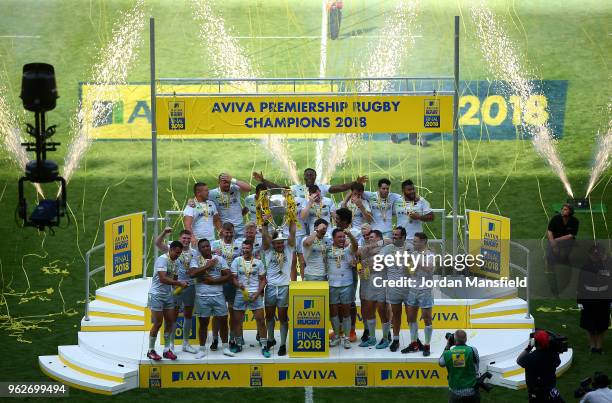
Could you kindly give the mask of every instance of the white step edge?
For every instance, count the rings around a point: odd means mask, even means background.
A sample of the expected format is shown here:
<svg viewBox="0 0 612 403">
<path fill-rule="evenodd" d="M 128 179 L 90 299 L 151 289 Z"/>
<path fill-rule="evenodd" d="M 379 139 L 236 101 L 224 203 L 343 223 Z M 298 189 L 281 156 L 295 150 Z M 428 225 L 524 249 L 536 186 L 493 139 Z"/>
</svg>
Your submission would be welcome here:
<svg viewBox="0 0 612 403">
<path fill-rule="evenodd" d="M 147 307 L 148 291 L 150 287 L 151 278 L 141 279 L 136 279 L 113 284 L 97 289 L 95 294 L 97 295 L 138 306 Z"/>
<path fill-rule="evenodd" d="M 519 388 L 525 385 L 525 373 L 521 373 L 510 377 L 502 377 L 501 380 L 500 386 L 503 386 L 515 388 Z M 569 367 L 571 365 L 573 358 L 573 349 L 568 349 L 568 351 L 560 355 L 561 364 L 557 367 L 556 372 L 557 377 L 561 376 Z"/>
<path fill-rule="evenodd" d="M 91 316 L 89 322 L 83 318 L 81 321 L 81 326 L 84 327 L 109 326 L 144 326 L 144 320 L 136 320 L 116 318 L 112 318 Z"/>
<path fill-rule="evenodd" d="M 121 361 L 132 365 L 137 366 L 141 363 L 141 359 L 143 355 L 144 341 L 143 339 L 149 332 L 139 331 L 105 332 L 86 332 L 80 331 L 78 334 L 78 345 L 85 350 L 93 355 L 114 361 Z M 100 337 L 104 340 L 109 340 L 112 345 L 113 341 L 112 336 L 116 336 L 119 332 L 124 340 L 134 340 L 136 346 L 129 347 L 128 351 L 131 355 L 123 351 L 115 352 L 115 349 L 109 348 L 104 344 L 100 345 Z"/>
<path fill-rule="evenodd" d="M 114 394 L 128 390 L 128 386 L 124 383 L 110 381 L 90 376 L 72 369 L 61 362 L 58 355 L 53 356 L 39 356 L 39 364 L 42 370 L 49 376 L 72 387 L 85 390 L 96 393 L 109 394 Z"/>
<path fill-rule="evenodd" d="M 524 300 L 517 298 L 498 302 L 493 304 L 482 307 L 477 308 L 473 308 L 470 310 L 470 314 L 477 314 L 490 313 L 520 309 L 527 309 L 527 304 Z"/>
<path fill-rule="evenodd" d="M 104 301 L 99 300 L 95 300 L 90 303 L 89 308 L 90 314 L 94 312 L 114 313 L 119 314 L 124 314 L 144 317 L 144 312 Z"/>
<path fill-rule="evenodd" d="M 112 360 L 95 355 L 77 345 L 72 345 L 68 346 L 58 346 L 58 352 L 61 359 L 68 362 L 77 367 L 96 373 L 121 379 L 124 383 L 127 378 L 138 376 L 138 367 L 134 365 L 122 362 L 116 360 Z"/>
<path fill-rule="evenodd" d="M 523 313 L 518 314 L 504 315 L 491 317 L 471 319 L 470 320 L 471 323 L 480 324 L 493 324 L 491 323 L 502 324 L 529 323 L 533 323 L 534 321 L 533 317 L 527 319 Z"/>
</svg>

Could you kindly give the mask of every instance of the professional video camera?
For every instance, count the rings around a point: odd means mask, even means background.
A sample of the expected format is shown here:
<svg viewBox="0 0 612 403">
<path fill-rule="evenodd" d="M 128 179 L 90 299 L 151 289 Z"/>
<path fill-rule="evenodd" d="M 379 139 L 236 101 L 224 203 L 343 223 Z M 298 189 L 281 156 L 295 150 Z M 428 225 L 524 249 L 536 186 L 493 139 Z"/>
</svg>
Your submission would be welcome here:
<svg viewBox="0 0 612 403">
<path fill-rule="evenodd" d="M 487 371 L 488 372 L 483 373 L 476 381 L 476 386 L 477 388 L 481 388 L 487 392 L 489 392 L 493 387 L 493 385 L 485 381 L 493 377 L 491 373 Z"/>
<path fill-rule="evenodd" d="M 568 351 L 568 337 L 561 335 L 545 330 L 544 330 L 549 336 L 549 349 L 560 354 L 564 353 L 564 352 Z M 530 333 L 530 339 L 534 338 L 536 332 Z M 536 331 L 542 330 L 544 329 L 536 329 Z"/>
<path fill-rule="evenodd" d="M 454 333 L 447 332 L 445 335 L 445 338 L 450 345 L 454 345 Z"/>
<path fill-rule="evenodd" d="M 47 140 L 55 134 L 56 125 L 45 128 L 45 112 L 52 110 L 56 107 L 56 101 L 58 97 L 53 66 L 43 63 L 24 64 L 23 71 L 21 93 L 24 109 L 35 113 L 35 126 L 27 124 L 27 133 L 35 138 L 35 142 L 20 144 L 26 147 L 26 151 L 35 151 L 37 160 L 29 161 L 25 167 L 25 176 L 19 179 L 19 203 L 17 209 L 17 213 L 24 226 L 32 226 L 41 230 L 60 225 L 60 217 L 65 216 L 66 204 L 66 180 L 59 175 L 58 165 L 53 161 L 46 159 L 46 151 L 56 151 L 57 142 L 47 142 Z M 28 208 L 24 192 L 24 182 L 40 183 L 60 182 L 60 188 L 59 197 L 55 199 L 41 199 L 28 218 Z"/>
<path fill-rule="evenodd" d="M 584 396 L 587 393 L 594 390 L 592 386 L 592 379 L 593 378 L 589 377 L 580 381 L 579 387 L 574 392 L 574 397 L 576 398 L 580 398 Z"/>
</svg>

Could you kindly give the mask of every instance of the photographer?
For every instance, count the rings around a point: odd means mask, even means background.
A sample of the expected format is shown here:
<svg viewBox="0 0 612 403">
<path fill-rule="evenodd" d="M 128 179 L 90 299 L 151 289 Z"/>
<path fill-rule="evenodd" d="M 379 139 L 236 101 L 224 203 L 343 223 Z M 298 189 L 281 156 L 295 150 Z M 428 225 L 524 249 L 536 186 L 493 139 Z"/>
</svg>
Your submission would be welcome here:
<svg viewBox="0 0 612 403">
<path fill-rule="evenodd" d="M 525 350 L 520 354 L 516 361 L 518 365 L 525 369 L 526 382 L 529 398 L 529 402 L 555 402 L 559 403 L 564 401 L 556 387 L 556 369 L 560 364 L 560 360 L 559 353 L 555 350 L 549 348 L 550 342 L 550 335 L 545 330 L 538 330 L 534 334 Z M 534 346 L 536 348 L 534 352 L 531 352 Z"/>
<path fill-rule="evenodd" d="M 600 373 L 596 373 L 593 379 L 592 384 L 593 390 L 587 393 L 579 403 L 608 403 L 612 402 L 612 390 L 608 387 L 610 384 L 610 380 L 606 374 Z"/>
<path fill-rule="evenodd" d="M 479 355 L 476 348 L 466 345 L 467 339 L 467 333 L 463 330 L 458 330 L 453 334 L 447 334 L 447 344 L 443 353 L 439 359 L 439 365 L 447 368 L 448 373 L 449 395 L 448 403 L 461 402 L 475 403 L 480 402 L 480 397 L 477 385 L 479 362 Z"/>
</svg>

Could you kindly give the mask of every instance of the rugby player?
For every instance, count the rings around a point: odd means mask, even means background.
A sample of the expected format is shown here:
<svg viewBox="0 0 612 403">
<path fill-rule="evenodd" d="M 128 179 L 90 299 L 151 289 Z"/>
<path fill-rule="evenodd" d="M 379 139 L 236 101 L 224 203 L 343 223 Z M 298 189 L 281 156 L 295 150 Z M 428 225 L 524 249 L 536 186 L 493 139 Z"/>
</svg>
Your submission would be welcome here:
<svg viewBox="0 0 612 403">
<path fill-rule="evenodd" d="M 428 222 L 433 221 L 434 217 L 430 204 L 423 198 L 416 193 L 414 183 L 409 179 L 401 183 L 403 196 L 395 201 L 394 208 L 397 218 L 397 225 L 405 228 L 407 235 L 407 241 L 411 243 L 416 232 L 423 232 L 423 222 Z"/>
<path fill-rule="evenodd" d="M 378 230 L 383 234 L 383 238 L 392 238 L 393 218 L 395 215 L 394 208 L 395 202 L 401 198 L 399 194 L 390 192 L 391 183 L 389 179 L 383 178 L 378 181 L 378 188 L 376 192 L 365 191 L 363 194 L 363 198 L 368 201 L 371 209 L 372 217 L 372 229 Z"/>
<path fill-rule="evenodd" d="M 203 238 L 198 241 L 199 256 L 194 256 L 191 261 L 190 268 L 188 272 L 189 276 L 196 279 L 196 296 L 195 303 L 196 311 L 199 321 L 199 335 L 200 348 L 195 358 L 200 359 L 206 357 L 206 344 L 209 321 L 211 316 L 217 319 L 219 324 L 223 351 L 223 355 L 234 356 L 228 347 L 228 331 L 227 320 L 228 312 L 227 305 L 223 291 L 223 284 L 231 280 L 232 275 L 229 267 L 225 259 L 220 256 L 213 257 L 211 245 L 209 239 Z"/>
<path fill-rule="evenodd" d="M 327 237 L 328 227 L 328 223 L 325 219 L 319 218 L 314 223 L 314 231 L 302 241 L 303 248 L 306 265 L 301 271 L 302 280 L 307 281 L 327 281 L 327 274 L 326 261 L 327 251 L 331 246 L 332 243 L 331 238 Z"/>
<path fill-rule="evenodd" d="M 364 187 L 362 183 L 355 183 L 351 185 L 351 192 L 347 194 L 341 205 L 341 207 L 350 209 L 352 213 L 352 227 L 360 230 L 363 223 L 371 223 L 373 219 L 370 206 L 367 200 L 363 199 Z"/>
<path fill-rule="evenodd" d="M 164 330 L 164 339 L 165 345 L 163 353 L 163 357 L 175 361 L 177 357 L 172 350 L 174 335 L 174 324 L 176 320 L 175 303 L 172 293 L 174 286 L 187 287 L 187 282 L 174 279 L 178 274 L 178 260 L 183 250 L 183 244 L 178 241 L 172 241 L 168 249 L 168 252 L 161 255 L 156 259 L 154 266 L 154 271 L 148 296 L 148 306 L 151 311 L 152 326 L 149 335 L 149 348 L 147 353 L 147 357 L 157 362 L 162 358 L 155 352 L 155 344 L 159 330 L 163 321 L 165 325 Z"/>
<path fill-rule="evenodd" d="M 194 196 L 193 203 L 188 203 L 183 212 L 183 220 L 184 228 L 194 234 L 191 241 L 194 248 L 196 247 L 199 239 L 207 238 L 210 242 L 215 239 L 215 228 L 220 235 L 221 231 L 221 221 L 216 206 L 212 201 L 208 199 L 209 195 L 209 191 L 208 187 L 205 183 L 199 182 L 194 185 Z"/>
<path fill-rule="evenodd" d="M 265 319 L 264 318 L 264 309 L 263 296 L 266 283 L 266 275 L 264 266 L 262 261 L 253 257 L 252 252 L 253 243 L 249 240 L 244 240 L 242 246 L 242 256 L 237 257 L 231 264 L 231 269 L 233 276 L 233 282 L 236 289 L 239 290 L 236 294 L 233 306 L 233 326 L 236 337 L 236 341 L 231 350 L 234 354 L 242 351 L 243 339 L 242 341 L 244 314 L 245 310 L 250 309 L 256 321 L 259 335 L 264 335 L 260 339 L 260 344 L 262 348 L 262 355 L 267 358 L 271 356 L 267 344 Z"/>
<path fill-rule="evenodd" d="M 244 236 L 244 228 L 243 215 L 249 211 L 243 209 L 241 204 L 240 193 L 252 191 L 252 187 L 247 183 L 236 179 L 225 173 L 221 173 L 218 178 L 218 187 L 210 191 L 209 197 L 215 204 L 219 213 L 222 223 L 231 222 L 234 226 L 235 237 L 239 238 Z"/>
</svg>

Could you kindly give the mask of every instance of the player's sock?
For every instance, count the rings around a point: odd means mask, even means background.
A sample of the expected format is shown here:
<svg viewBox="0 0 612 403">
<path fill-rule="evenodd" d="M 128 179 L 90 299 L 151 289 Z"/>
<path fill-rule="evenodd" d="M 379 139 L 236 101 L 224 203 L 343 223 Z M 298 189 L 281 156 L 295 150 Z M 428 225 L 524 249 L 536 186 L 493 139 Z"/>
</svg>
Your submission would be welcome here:
<svg viewBox="0 0 612 403">
<path fill-rule="evenodd" d="M 411 322 L 409 325 L 410 332 L 411 342 L 416 342 L 418 337 L 418 323 L 416 322 Z"/>
<path fill-rule="evenodd" d="M 261 347 L 267 347 L 267 338 L 264 337 L 260 337 L 260 341 L 259 342 Z"/>
<path fill-rule="evenodd" d="M 177 322 L 175 321 L 171 329 L 170 337 L 170 349 L 174 350 L 175 337 L 176 333 L 177 326 Z"/>
<path fill-rule="evenodd" d="M 382 324 L 383 334 L 383 338 L 387 338 L 389 333 L 391 324 L 390 322 L 387 322 Z"/>
<path fill-rule="evenodd" d="M 280 344 L 281 346 L 286 345 L 286 341 L 288 332 L 288 321 L 284 321 L 286 322 L 281 322 L 280 329 L 281 338 L 281 342 Z"/>
<path fill-rule="evenodd" d="M 183 343 L 188 343 L 190 334 L 191 333 L 192 323 L 191 319 L 187 319 L 185 318 L 183 323 Z"/>
<path fill-rule="evenodd" d="M 267 321 L 266 323 L 267 327 L 267 338 L 271 340 L 274 339 L 275 320 L 273 317 L 272 319 Z"/>
<path fill-rule="evenodd" d="M 241 346 L 242 344 L 242 337 L 238 336 L 236 336 L 235 339 L 236 345 Z"/>
<path fill-rule="evenodd" d="M 331 318 L 332 328 L 334 332 L 336 337 L 339 337 L 340 333 L 340 321 L 338 316 L 334 316 L 332 317 Z"/>
<path fill-rule="evenodd" d="M 149 350 L 153 350 L 155 349 L 155 345 L 157 337 L 149 336 Z"/>
<path fill-rule="evenodd" d="M 375 334 L 376 328 L 376 319 L 368 319 L 366 322 L 368 331 L 369 333 L 369 337 L 374 337 L 375 339 L 376 332 Z"/>
<path fill-rule="evenodd" d="M 396 340 L 399 341 L 399 335 L 395 335 L 394 334 L 393 339 L 395 342 Z"/>
<path fill-rule="evenodd" d="M 429 326 L 425 326 L 424 331 L 424 335 L 425 341 L 424 339 L 424 344 L 429 345 L 431 340 L 431 337 L 433 332 L 433 328 L 430 324 Z"/>
<path fill-rule="evenodd" d="M 342 321 L 343 327 L 345 330 L 345 335 L 344 333 L 345 338 L 349 338 L 349 334 L 351 327 L 351 317 L 349 316 L 347 317 L 343 317 Z"/>
<path fill-rule="evenodd" d="M 229 340 L 235 340 L 235 335 L 233 330 L 230 330 L 229 333 Z M 215 336 L 213 337 L 218 338 L 218 334 Z"/>
<path fill-rule="evenodd" d="M 164 332 L 164 352 L 168 351 L 170 348 L 171 343 L 170 336 L 171 333 L 167 332 Z"/>
</svg>

